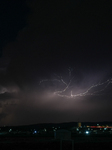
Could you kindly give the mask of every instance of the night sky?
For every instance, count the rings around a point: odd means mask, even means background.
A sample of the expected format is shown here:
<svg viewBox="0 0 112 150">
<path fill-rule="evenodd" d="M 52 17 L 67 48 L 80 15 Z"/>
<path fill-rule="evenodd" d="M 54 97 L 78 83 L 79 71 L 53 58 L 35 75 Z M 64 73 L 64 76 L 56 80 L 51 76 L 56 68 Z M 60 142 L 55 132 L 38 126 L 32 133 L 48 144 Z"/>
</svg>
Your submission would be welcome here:
<svg viewBox="0 0 112 150">
<path fill-rule="evenodd" d="M 23 125 L 41 123 L 49 123 L 94 121 L 112 121 L 112 51 L 111 53 L 112 45 L 112 4 L 111 0 L 62 0 L 58 1 L 46 0 L 2 0 L 0 3 L 0 60 L 0 126 L 5 125 Z"/>
</svg>

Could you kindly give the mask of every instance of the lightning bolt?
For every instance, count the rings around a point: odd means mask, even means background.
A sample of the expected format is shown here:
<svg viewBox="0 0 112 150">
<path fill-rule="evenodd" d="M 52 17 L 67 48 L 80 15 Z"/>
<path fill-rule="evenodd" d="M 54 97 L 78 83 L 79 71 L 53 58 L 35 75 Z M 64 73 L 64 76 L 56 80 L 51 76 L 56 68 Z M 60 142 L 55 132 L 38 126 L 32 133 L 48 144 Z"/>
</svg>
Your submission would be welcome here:
<svg viewBox="0 0 112 150">
<path fill-rule="evenodd" d="M 85 96 L 90 95 L 100 95 L 100 93 L 106 89 L 112 82 L 112 78 L 100 83 L 92 85 L 89 87 L 83 92 L 76 94 L 74 94 L 72 90 L 68 93 L 70 93 L 69 95 L 67 94 L 66 93 L 67 90 L 74 86 L 71 85 L 74 78 L 74 76 L 72 76 L 72 69 L 70 68 L 68 69 L 69 73 L 69 80 L 67 83 L 62 76 L 60 76 L 56 75 L 58 79 L 53 79 L 51 80 L 47 79 L 40 81 L 40 84 L 44 83 L 42 82 L 47 82 L 51 81 L 53 82 L 57 82 L 57 81 L 63 85 L 65 87 L 61 90 L 55 91 L 54 94 L 55 95 L 62 97 L 69 98 L 73 98 Z M 97 90 L 97 87 L 101 88 L 99 89 L 101 90 Z M 94 92 L 91 91 L 94 89 Z"/>
</svg>

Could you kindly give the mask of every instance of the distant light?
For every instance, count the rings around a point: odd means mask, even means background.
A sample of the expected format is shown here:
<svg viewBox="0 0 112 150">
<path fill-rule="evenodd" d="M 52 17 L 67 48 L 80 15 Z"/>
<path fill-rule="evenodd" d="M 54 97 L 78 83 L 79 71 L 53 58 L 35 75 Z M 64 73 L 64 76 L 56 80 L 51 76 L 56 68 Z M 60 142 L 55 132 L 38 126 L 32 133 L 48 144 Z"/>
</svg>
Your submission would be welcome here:
<svg viewBox="0 0 112 150">
<path fill-rule="evenodd" d="M 79 131 L 78 127 L 76 130 Z"/>
<path fill-rule="evenodd" d="M 86 131 L 86 134 L 89 134 L 89 131 Z"/>
<path fill-rule="evenodd" d="M 34 130 L 33 134 L 37 134 L 37 132 L 38 131 Z"/>
<path fill-rule="evenodd" d="M 9 129 L 9 132 L 13 131 L 11 130 L 13 129 Z"/>
<path fill-rule="evenodd" d="M 47 131 L 45 127 L 44 129 L 45 133 Z"/>
</svg>

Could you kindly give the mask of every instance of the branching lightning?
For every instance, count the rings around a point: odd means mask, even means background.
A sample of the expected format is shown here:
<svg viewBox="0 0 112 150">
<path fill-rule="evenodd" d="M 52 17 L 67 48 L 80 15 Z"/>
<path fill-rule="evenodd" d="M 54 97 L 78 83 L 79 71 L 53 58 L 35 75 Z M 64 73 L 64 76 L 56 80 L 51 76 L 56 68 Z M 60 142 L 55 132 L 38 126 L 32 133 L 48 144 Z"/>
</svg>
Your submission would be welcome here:
<svg viewBox="0 0 112 150">
<path fill-rule="evenodd" d="M 100 95 L 102 91 L 104 91 L 112 82 L 112 78 L 109 79 L 103 82 L 92 85 L 87 88 L 88 89 L 83 92 L 76 94 L 73 92 L 73 90 L 70 90 L 68 95 L 67 92 L 70 88 L 71 89 L 71 87 L 73 88 L 72 82 L 74 78 L 74 76 L 72 76 L 72 71 L 74 71 L 70 68 L 68 68 L 69 74 L 69 80 L 67 81 L 65 81 L 63 77 L 55 74 L 55 76 L 57 76 L 57 78 L 55 79 L 48 80 L 50 79 L 41 80 L 40 83 L 41 84 L 45 82 L 51 82 L 49 81 L 54 82 L 59 82 L 61 86 L 61 90 L 57 90 L 53 93 L 56 95 L 62 97 L 69 98 L 73 98 L 85 96 L 90 95 Z M 97 89 L 98 88 L 100 89 Z"/>
</svg>

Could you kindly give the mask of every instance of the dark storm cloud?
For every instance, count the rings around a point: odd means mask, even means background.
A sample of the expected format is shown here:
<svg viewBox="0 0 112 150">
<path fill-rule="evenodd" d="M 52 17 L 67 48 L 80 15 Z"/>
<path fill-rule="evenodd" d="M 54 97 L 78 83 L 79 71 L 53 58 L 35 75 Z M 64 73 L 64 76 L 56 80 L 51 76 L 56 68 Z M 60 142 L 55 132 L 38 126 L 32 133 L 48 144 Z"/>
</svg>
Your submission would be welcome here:
<svg viewBox="0 0 112 150">
<path fill-rule="evenodd" d="M 22 1 L 17 0 L 17 1 L 12 0 L 8 1 L 9 0 L 3 0 L 5 1 L 1 1 L 0 6 L 0 16 L 1 20 L 0 25 L 1 25 L 0 40 L 0 52 L 2 51 L 2 47 L 4 47 L 7 43 L 12 41 L 15 40 L 16 37 L 19 30 L 23 28 L 25 25 L 26 27 L 26 20 L 25 20 L 27 12 L 26 14 L 27 11 L 28 13 L 28 7 L 27 9 L 26 4 L 24 0 Z M 1 57 L 1 53 L 0 55 Z"/>
<path fill-rule="evenodd" d="M 95 13 L 98 11 L 105 16 L 105 15 L 110 14 L 109 9 L 107 14 L 104 12 L 102 7 L 100 9 L 98 2 L 98 6 L 93 5 L 89 4 L 89 7 L 85 2 L 79 4 L 78 9 L 77 6 L 72 7 L 71 2 L 62 4 L 61 1 L 59 5 L 56 1 L 56 4 L 45 2 L 44 6 L 42 1 L 32 1 L 29 5 L 31 12 L 27 19 L 28 25 L 25 29 L 20 31 L 17 37 L 17 41 L 11 45 L 6 48 L 6 53 L 8 53 L 7 50 L 12 52 L 13 59 L 11 61 L 9 69 L 9 72 L 16 81 L 28 82 L 31 78 L 35 78 L 40 74 L 44 76 L 48 72 L 54 72 L 57 68 L 65 66 L 77 66 L 77 68 L 94 68 L 98 70 L 102 65 L 105 69 L 108 65 L 108 62 L 111 63 L 109 53 L 107 52 L 111 49 L 108 47 L 106 47 L 106 53 L 103 46 L 110 46 L 109 40 L 105 34 L 105 33 L 109 32 L 105 29 L 107 28 L 106 23 L 107 22 L 104 18 L 102 25 L 104 24 L 103 33 L 104 34 L 102 37 L 102 31 L 99 30 L 100 24 L 95 19 L 96 17 L 90 13 Z M 99 22 L 102 22 L 102 19 L 100 18 Z M 97 10 L 94 12 L 94 8 Z M 22 71 L 22 74 L 18 73 Z M 101 3 L 102 6 L 105 4 Z M 109 21 L 109 16 L 107 20 Z M 40 72 L 41 69 L 41 74 Z"/>
<path fill-rule="evenodd" d="M 2 93 L 4 94 L 0 94 L 0 101 L 8 100 L 13 99 L 15 98 L 14 94 L 8 93 Z"/>
<path fill-rule="evenodd" d="M 5 113 L 0 113 L 0 121 L 8 115 Z"/>
<path fill-rule="evenodd" d="M 77 94 L 85 92 L 90 86 L 103 82 L 110 78 L 112 75 L 111 66 L 112 62 L 110 53 L 111 45 L 110 34 L 111 36 L 111 8 L 110 2 L 84 1 L 80 0 L 80 1 L 59 2 L 38 1 L 34 0 L 32 1 L 27 1 L 27 6 L 29 7 L 30 11 L 26 18 L 25 17 L 27 25 L 16 33 L 17 35 L 14 41 L 11 42 L 4 46 L 3 51 L 3 59 L 0 64 L 0 68 L 5 70 L 0 72 L 0 103 L 1 101 L 0 114 L 3 115 L 1 121 L 1 125 L 6 124 L 13 125 L 52 122 L 78 121 L 78 117 L 82 121 L 110 120 L 109 112 L 111 115 L 111 82 L 107 89 L 98 95 L 93 95 L 79 96 L 73 99 L 73 98 L 60 97 L 60 96 L 53 93 L 59 90 L 63 90 L 66 84 L 60 83 L 60 81 L 68 83 L 70 79 L 68 67 L 71 67 L 73 80 L 66 94 L 70 94 L 72 89 L 73 94 Z M 41 80 L 48 80 L 48 81 L 39 84 Z"/>
</svg>

